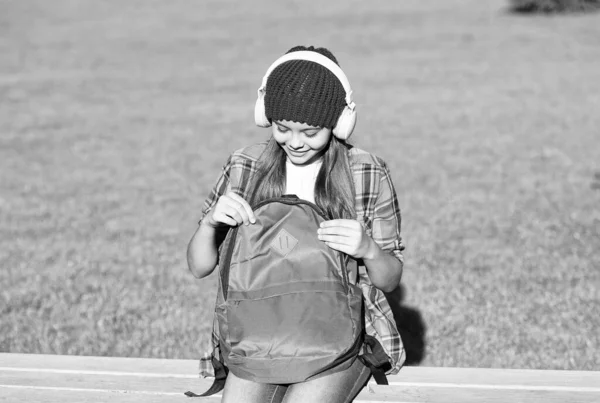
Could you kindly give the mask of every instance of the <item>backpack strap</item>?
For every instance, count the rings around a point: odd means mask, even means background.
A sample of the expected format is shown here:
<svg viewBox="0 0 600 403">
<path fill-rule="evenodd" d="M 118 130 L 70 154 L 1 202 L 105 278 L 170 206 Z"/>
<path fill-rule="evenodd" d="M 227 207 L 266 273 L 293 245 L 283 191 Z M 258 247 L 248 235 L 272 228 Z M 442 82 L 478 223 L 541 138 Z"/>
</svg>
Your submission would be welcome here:
<svg viewBox="0 0 600 403">
<path fill-rule="evenodd" d="M 185 392 L 185 395 L 189 397 L 203 397 L 210 396 L 219 392 L 224 389 L 225 384 L 227 376 L 229 371 L 224 365 L 223 363 L 218 360 L 213 356 L 212 361 L 215 373 L 215 380 L 209 389 L 205 392 L 201 394 L 197 394 L 193 392 L 189 391 Z"/>
<path fill-rule="evenodd" d="M 389 385 L 385 374 L 391 367 L 388 356 L 381 345 L 375 337 L 365 334 L 364 343 L 364 353 L 358 357 L 361 362 L 368 367 L 369 367 L 377 384 L 380 385 Z"/>
</svg>

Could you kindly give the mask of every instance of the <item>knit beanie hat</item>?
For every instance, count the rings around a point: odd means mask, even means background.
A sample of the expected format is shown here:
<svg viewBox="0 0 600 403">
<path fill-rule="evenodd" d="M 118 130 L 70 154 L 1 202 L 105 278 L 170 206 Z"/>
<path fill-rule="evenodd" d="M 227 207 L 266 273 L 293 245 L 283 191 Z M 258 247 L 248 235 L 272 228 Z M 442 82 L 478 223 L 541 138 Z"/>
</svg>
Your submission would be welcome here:
<svg viewBox="0 0 600 403">
<path fill-rule="evenodd" d="M 290 60 L 276 67 L 267 78 L 265 97 L 265 115 L 271 121 L 284 120 L 307 124 L 311 126 L 333 129 L 346 104 L 345 99 L 346 95 L 343 85 L 334 74 L 325 67 L 315 62 L 304 60 Z M 298 46 L 291 49 L 285 54 L 297 51 L 315 51 L 327 57 L 338 64 L 336 59 L 327 49 L 319 48 Z"/>
</svg>

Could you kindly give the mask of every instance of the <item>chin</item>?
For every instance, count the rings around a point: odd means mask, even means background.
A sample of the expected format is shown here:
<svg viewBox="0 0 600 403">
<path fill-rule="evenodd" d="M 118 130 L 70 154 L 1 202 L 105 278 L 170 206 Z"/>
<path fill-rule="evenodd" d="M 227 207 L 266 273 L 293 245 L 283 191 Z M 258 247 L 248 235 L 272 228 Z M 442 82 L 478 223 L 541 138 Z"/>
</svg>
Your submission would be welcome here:
<svg viewBox="0 0 600 403">
<path fill-rule="evenodd" d="M 304 156 L 300 157 L 289 154 L 288 153 L 288 157 L 291 162 L 297 165 L 303 165 L 309 162 L 312 157 L 313 156 Z"/>
</svg>

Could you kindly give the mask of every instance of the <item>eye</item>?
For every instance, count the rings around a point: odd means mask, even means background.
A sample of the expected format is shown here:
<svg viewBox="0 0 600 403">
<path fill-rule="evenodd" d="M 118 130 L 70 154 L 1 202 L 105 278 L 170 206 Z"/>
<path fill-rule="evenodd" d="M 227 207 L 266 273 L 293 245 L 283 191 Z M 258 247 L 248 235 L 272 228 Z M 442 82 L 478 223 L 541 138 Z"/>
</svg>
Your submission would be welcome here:
<svg viewBox="0 0 600 403">
<path fill-rule="evenodd" d="M 280 133 L 285 133 L 289 131 L 290 130 L 286 128 L 279 125 L 277 125 L 277 128 Z"/>
<path fill-rule="evenodd" d="M 317 135 L 320 131 L 321 130 L 309 130 L 311 131 L 306 131 L 305 134 L 307 137 L 311 138 Z"/>
</svg>

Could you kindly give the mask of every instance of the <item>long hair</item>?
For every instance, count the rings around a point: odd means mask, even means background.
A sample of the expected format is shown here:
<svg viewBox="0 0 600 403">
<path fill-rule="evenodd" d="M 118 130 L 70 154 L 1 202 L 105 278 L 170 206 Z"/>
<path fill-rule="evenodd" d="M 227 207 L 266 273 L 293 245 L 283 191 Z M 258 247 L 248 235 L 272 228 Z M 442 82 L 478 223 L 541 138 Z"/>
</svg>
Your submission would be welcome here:
<svg viewBox="0 0 600 403">
<path fill-rule="evenodd" d="M 348 156 L 348 151 L 352 146 L 344 141 L 337 139 L 332 133 L 330 141 L 322 156 L 323 160 L 315 182 L 315 204 L 320 207 L 329 219 L 354 219 L 356 214 L 354 206 L 355 194 L 353 179 Z M 271 136 L 264 151 L 259 158 L 257 164 L 257 169 L 253 177 L 250 194 L 252 195 L 250 199 L 252 205 L 268 198 L 281 196 L 285 193 L 286 183 L 286 153 Z"/>
</svg>

